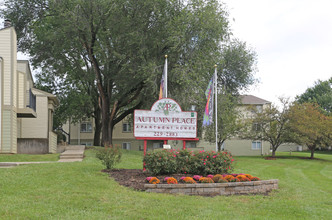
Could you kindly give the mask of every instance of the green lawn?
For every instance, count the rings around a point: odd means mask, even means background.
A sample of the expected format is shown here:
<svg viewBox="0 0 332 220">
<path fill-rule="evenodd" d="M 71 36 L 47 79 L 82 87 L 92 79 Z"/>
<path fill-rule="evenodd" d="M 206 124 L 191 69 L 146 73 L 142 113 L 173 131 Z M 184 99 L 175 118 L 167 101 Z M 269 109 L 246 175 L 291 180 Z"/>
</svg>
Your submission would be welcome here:
<svg viewBox="0 0 332 220">
<path fill-rule="evenodd" d="M 48 161 L 58 161 L 59 159 L 59 154 L 41 154 L 37 155 L 21 154 L 0 154 L 0 162 L 29 162 Z"/>
<path fill-rule="evenodd" d="M 332 213 L 332 154 L 314 154 L 319 160 L 300 159 L 310 154 L 293 152 L 291 157 L 286 153 L 278 153 L 284 158 L 275 160 L 265 160 L 260 157 L 236 157 L 236 172 L 248 173 L 264 179 L 279 179 L 279 189 L 274 191 L 268 196 L 263 195 L 202 197 L 197 196 L 171 195 L 139 192 L 120 186 L 104 173 L 100 172 L 103 167 L 100 162 L 94 158 L 93 150 L 87 150 L 84 162 L 39 164 L 25 165 L 12 168 L 0 168 L 0 219 L 331 219 Z M 142 168 L 142 152 L 126 152 L 117 168 Z"/>
</svg>

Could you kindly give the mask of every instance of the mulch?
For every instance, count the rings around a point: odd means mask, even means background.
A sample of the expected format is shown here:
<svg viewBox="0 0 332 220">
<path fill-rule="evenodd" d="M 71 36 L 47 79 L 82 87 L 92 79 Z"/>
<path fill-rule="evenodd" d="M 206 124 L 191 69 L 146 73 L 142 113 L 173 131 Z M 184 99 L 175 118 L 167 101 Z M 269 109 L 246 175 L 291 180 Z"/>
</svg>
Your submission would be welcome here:
<svg viewBox="0 0 332 220">
<path fill-rule="evenodd" d="M 132 188 L 139 191 L 145 191 L 144 186 L 144 184 L 147 184 L 146 179 L 147 177 L 152 176 L 151 174 L 144 172 L 140 169 L 116 169 L 114 170 L 102 170 L 102 172 L 108 173 L 110 177 L 114 179 L 116 181 L 121 185 L 123 186 Z M 173 177 L 178 180 L 183 176 L 187 176 L 186 175 L 180 174 L 172 174 L 171 177 Z M 162 183 L 164 179 L 164 178 L 169 176 L 171 175 L 158 175 L 160 176 L 156 176 Z"/>
</svg>

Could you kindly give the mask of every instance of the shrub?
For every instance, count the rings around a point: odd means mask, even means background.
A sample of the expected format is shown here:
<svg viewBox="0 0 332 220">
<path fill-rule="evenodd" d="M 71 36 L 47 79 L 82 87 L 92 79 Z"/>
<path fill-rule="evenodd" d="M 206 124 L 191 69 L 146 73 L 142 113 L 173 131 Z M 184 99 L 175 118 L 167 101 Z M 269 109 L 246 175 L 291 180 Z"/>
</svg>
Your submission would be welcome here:
<svg viewBox="0 0 332 220">
<path fill-rule="evenodd" d="M 224 177 L 220 174 L 217 174 L 213 176 L 212 180 L 216 183 L 220 180 L 219 179 L 223 178 Z"/>
<path fill-rule="evenodd" d="M 182 150 L 176 151 L 177 155 L 176 160 L 178 168 L 177 172 L 180 173 L 185 173 L 183 174 L 189 173 L 190 169 L 190 160 L 192 153 L 192 152 L 185 149 L 186 150 Z"/>
<path fill-rule="evenodd" d="M 204 177 L 200 178 L 199 182 L 200 180 L 200 183 L 214 183 L 214 182 L 211 178 L 207 177 Z"/>
<path fill-rule="evenodd" d="M 228 175 L 223 178 L 229 182 L 233 179 L 236 178 L 232 175 Z"/>
<path fill-rule="evenodd" d="M 147 177 L 146 180 L 148 183 L 150 181 L 152 177 Z"/>
<path fill-rule="evenodd" d="M 201 178 L 203 177 L 199 175 L 194 175 L 193 178 L 194 180 L 199 181 L 200 177 Z"/>
<path fill-rule="evenodd" d="M 239 178 L 235 177 L 228 182 L 241 182 Z"/>
<path fill-rule="evenodd" d="M 202 175 L 224 173 L 229 173 L 234 169 L 232 164 L 234 160 L 229 152 L 224 152 L 204 151 L 194 152 L 186 150 L 165 150 L 160 151 L 156 151 L 152 153 L 148 153 L 143 160 L 145 163 L 145 167 L 147 171 L 156 175 L 182 173 L 200 174 Z"/>
<path fill-rule="evenodd" d="M 251 181 L 259 181 L 261 179 L 257 177 L 253 177 L 252 176 Z"/>
<path fill-rule="evenodd" d="M 187 184 L 196 184 L 196 182 L 193 178 L 189 177 L 186 177 L 182 179 L 183 182 Z"/>
<path fill-rule="evenodd" d="M 147 170 L 149 172 L 156 175 L 171 174 L 173 174 L 177 172 L 178 168 L 176 159 L 177 155 L 176 151 L 172 150 L 161 150 L 150 153 L 149 153 L 144 157 L 143 162 L 145 162 L 145 167 Z"/>
<path fill-rule="evenodd" d="M 228 181 L 226 179 L 222 178 L 221 177 L 218 181 L 218 183 L 227 183 Z"/>
<path fill-rule="evenodd" d="M 245 174 L 246 177 L 251 180 L 253 177 L 253 176 L 249 174 Z"/>
<path fill-rule="evenodd" d="M 151 184 L 159 184 L 160 182 L 160 180 L 158 178 L 154 177 L 152 177 L 149 182 Z"/>
<path fill-rule="evenodd" d="M 120 149 L 116 147 L 108 147 L 110 148 L 105 148 L 98 150 L 97 149 L 96 156 L 97 158 L 102 161 L 103 165 L 107 166 L 106 167 L 106 169 L 110 170 L 114 168 L 115 164 L 119 163 L 121 160 L 121 158 L 122 154 Z"/>
<path fill-rule="evenodd" d="M 175 178 L 171 177 L 167 179 L 167 184 L 178 184 L 178 182 Z"/>
<path fill-rule="evenodd" d="M 239 175 L 235 178 L 237 178 L 242 182 L 246 182 L 251 180 L 244 175 Z"/>
<path fill-rule="evenodd" d="M 233 168 L 232 164 L 234 160 L 229 152 L 222 152 L 206 151 L 202 150 L 202 151 L 197 152 L 191 156 L 190 161 L 189 173 L 197 173 L 203 175 L 211 174 L 226 173 L 230 173 L 233 169 Z"/>
</svg>

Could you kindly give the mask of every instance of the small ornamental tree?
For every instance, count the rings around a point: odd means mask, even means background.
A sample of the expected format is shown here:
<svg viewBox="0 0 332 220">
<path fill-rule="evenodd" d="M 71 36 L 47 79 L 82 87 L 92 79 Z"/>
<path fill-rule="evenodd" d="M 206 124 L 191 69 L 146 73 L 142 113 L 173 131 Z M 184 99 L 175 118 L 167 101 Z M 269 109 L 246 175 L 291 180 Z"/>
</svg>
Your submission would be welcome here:
<svg viewBox="0 0 332 220">
<path fill-rule="evenodd" d="M 246 139 L 259 140 L 266 141 L 270 143 L 272 148 L 272 157 L 275 157 L 275 153 L 277 149 L 281 144 L 290 142 L 292 133 L 290 132 L 289 121 L 289 108 L 290 104 L 288 100 L 289 99 L 279 98 L 282 105 L 281 111 L 274 104 L 266 108 L 260 109 L 252 107 L 249 109 L 254 115 L 250 118 L 245 120 L 245 124 L 244 128 L 241 133 L 241 138 Z"/>
<path fill-rule="evenodd" d="M 291 109 L 291 130 L 295 133 L 294 138 L 294 142 L 305 145 L 308 147 L 311 152 L 310 158 L 313 159 L 314 157 L 314 152 L 317 147 L 326 147 L 332 143 L 332 117 L 324 115 L 320 108 L 317 104 L 311 103 L 306 103 L 302 104 L 295 104 Z"/>
</svg>

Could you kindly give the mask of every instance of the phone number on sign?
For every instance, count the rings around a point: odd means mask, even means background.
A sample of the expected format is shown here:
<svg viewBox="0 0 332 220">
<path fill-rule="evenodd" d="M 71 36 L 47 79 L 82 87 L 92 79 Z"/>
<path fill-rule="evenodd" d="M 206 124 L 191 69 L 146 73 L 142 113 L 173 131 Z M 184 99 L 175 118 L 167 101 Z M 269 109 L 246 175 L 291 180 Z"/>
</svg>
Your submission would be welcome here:
<svg viewBox="0 0 332 220">
<path fill-rule="evenodd" d="M 157 137 L 162 137 L 160 136 L 167 137 L 177 137 L 178 135 L 178 133 L 176 132 L 154 132 L 154 136 Z"/>
</svg>

